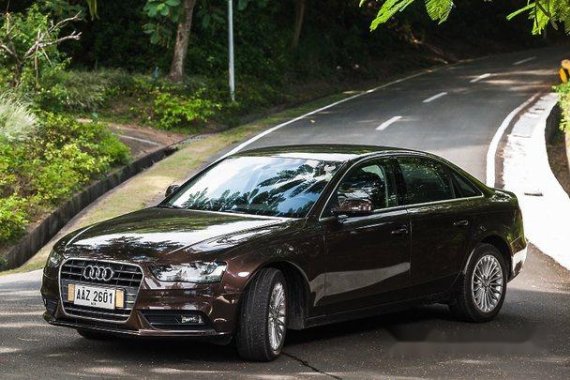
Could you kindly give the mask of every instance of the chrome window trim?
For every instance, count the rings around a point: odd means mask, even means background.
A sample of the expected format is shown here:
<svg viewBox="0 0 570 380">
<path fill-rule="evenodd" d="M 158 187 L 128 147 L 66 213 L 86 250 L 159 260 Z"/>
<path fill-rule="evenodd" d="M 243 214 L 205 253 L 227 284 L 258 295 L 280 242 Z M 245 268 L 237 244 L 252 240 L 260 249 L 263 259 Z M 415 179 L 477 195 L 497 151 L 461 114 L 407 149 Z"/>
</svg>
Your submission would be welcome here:
<svg viewBox="0 0 570 380">
<path fill-rule="evenodd" d="M 143 282 L 145 278 L 145 273 L 143 269 L 140 265 L 134 263 L 128 262 L 109 260 L 98 260 L 90 258 L 80 257 L 68 257 L 60 264 L 58 272 L 58 287 L 59 299 L 62 311 L 65 317 L 75 319 L 82 319 L 106 323 L 119 324 L 125 324 L 131 319 L 140 295 L 140 291 Z M 124 265 L 129 265 L 138 267 L 141 271 L 142 276 L 134 303 L 131 312 L 128 317 L 125 321 L 116 321 L 105 319 L 81 316 L 71 315 L 66 312 L 65 307 L 63 302 L 61 284 L 61 272 L 64 264 L 72 260 L 80 260 L 105 263 Z M 106 286 L 100 286 L 110 288 L 108 285 Z M 118 289 L 115 286 L 114 289 Z M 96 308 L 93 309 L 97 310 Z"/>
<path fill-rule="evenodd" d="M 318 221 L 329 220 L 335 216 L 322 216 L 333 195 L 340 185 L 348 173 L 355 167 L 366 162 L 381 159 L 390 159 L 394 156 L 384 153 L 379 155 L 367 156 L 362 158 L 354 162 L 349 166 L 336 183 L 333 188 L 326 200 L 323 207 L 320 211 Z M 405 205 L 400 205 L 387 208 L 381 209 L 382 212 L 386 210 L 391 209 L 401 208 Z M 370 215 L 377 214 L 375 212 Z"/>
<path fill-rule="evenodd" d="M 433 160 L 439 163 L 449 170 L 452 170 L 462 177 L 464 177 L 448 165 L 430 157 L 427 157 L 421 154 L 416 154 L 412 153 L 408 153 L 402 154 L 402 156 L 394 154 L 385 154 L 369 157 L 365 157 L 355 162 L 346 170 L 338 181 L 328 197 L 319 215 L 318 221 L 320 222 L 335 219 L 335 216 L 322 216 L 333 195 L 347 174 L 356 166 L 369 161 L 380 159 L 395 159 L 408 156 L 413 157 L 420 157 Z M 473 185 L 480 193 L 480 195 L 469 197 L 465 197 L 442 200 L 438 201 L 409 204 L 395 206 L 384 208 L 374 212 L 367 216 L 372 216 L 377 214 L 415 207 L 422 207 L 430 205 L 435 205 L 460 201 L 480 199 L 486 197 L 478 187 Z"/>
</svg>

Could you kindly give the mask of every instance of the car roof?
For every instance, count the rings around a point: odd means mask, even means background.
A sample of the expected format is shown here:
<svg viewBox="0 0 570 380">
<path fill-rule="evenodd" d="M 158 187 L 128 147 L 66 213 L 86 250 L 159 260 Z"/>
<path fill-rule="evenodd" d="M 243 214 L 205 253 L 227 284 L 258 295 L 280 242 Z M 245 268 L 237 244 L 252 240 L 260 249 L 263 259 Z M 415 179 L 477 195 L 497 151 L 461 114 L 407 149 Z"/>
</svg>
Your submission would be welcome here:
<svg viewBox="0 0 570 380">
<path fill-rule="evenodd" d="M 325 161 L 340 161 L 344 162 L 372 155 L 384 153 L 424 153 L 422 152 L 400 148 L 383 146 L 361 145 L 335 144 L 315 144 L 311 145 L 294 145 L 274 146 L 244 150 L 233 156 L 267 156 L 278 157 L 301 158 L 313 159 Z"/>
</svg>

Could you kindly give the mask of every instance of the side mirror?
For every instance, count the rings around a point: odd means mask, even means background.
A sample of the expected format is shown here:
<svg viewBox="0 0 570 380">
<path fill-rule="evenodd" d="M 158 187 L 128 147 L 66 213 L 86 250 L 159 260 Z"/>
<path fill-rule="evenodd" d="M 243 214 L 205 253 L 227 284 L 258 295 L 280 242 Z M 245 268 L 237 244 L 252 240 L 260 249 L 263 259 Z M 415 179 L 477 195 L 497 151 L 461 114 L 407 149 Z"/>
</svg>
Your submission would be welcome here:
<svg viewBox="0 0 570 380">
<path fill-rule="evenodd" d="M 333 209 L 333 214 L 338 217 L 345 216 L 362 216 L 371 215 L 373 212 L 373 206 L 371 201 L 366 199 L 347 199 L 340 204 L 337 208 Z"/>
<path fill-rule="evenodd" d="M 168 186 L 165 193 L 165 197 L 169 197 L 171 195 L 177 190 L 181 187 L 178 185 L 173 184 L 173 185 Z"/>
</svg>

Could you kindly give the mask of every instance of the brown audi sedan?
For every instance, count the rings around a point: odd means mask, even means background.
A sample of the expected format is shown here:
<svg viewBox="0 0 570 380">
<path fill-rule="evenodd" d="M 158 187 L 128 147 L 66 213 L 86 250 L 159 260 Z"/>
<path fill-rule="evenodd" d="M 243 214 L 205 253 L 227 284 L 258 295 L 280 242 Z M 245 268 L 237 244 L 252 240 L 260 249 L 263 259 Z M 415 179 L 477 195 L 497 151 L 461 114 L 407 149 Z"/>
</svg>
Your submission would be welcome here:
<svg viewBox="0 0 570 380">
<path fill-rule="evenodd" d="M 194 337 L 228 344 L 233 338 L 241 357 L 252 360 L 270 360 L 280 355 L 287 329 L 299 329 L 386 312 L 421 303 L 445 303 L 461 320 L 487 322 L 496 316 L 505 300 L 507 283 L 519 273 L 527 255 L 521 212 L 514 194 L 488 187 L 456 166 L 431 154 L 394 148 L 363 146 L 316 145 L 266 148 L 243 152 L 216 162 L 180 186 L 170 186 L 165 200 L 158 205 L 87 227 L 66 236 L 56 244 L 44 270 L 42 292 L 46 309 L 45 318 L 50 324 L 75 328 L 84 338 L 99 339 L 122 335 L 149 337 Z"/>
</svg>

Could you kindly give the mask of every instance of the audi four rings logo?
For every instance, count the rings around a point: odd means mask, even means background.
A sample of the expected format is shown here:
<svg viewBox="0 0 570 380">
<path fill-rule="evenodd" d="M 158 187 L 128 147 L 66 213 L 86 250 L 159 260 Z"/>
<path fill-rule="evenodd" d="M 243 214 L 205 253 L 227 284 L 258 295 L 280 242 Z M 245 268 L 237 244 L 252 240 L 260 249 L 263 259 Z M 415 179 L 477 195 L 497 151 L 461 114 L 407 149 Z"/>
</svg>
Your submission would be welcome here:
<svg viewBox="0 0 570 380">
<path fill-rule="evenodd" d="M 109 282 L 113 277 L 115 273 L 110 267 L 106 267 L 94 265 L 89 265 L 84 268 L 83 273 L 83 277 L 88 280 L 99 281 Z"/>
</svg>

